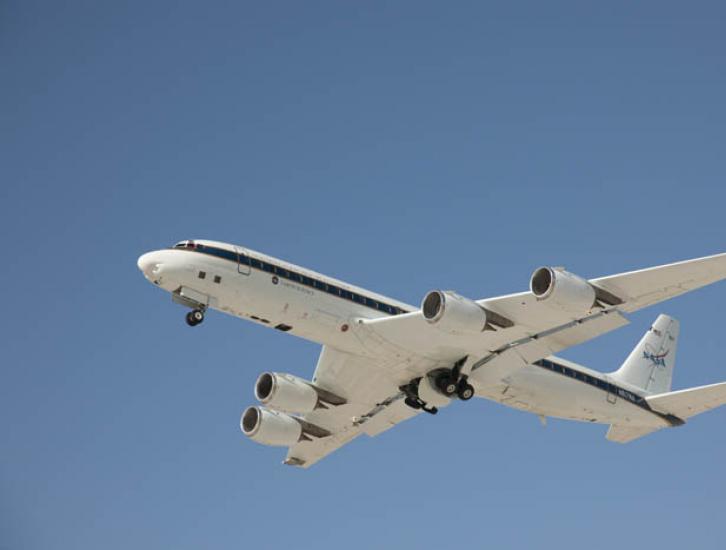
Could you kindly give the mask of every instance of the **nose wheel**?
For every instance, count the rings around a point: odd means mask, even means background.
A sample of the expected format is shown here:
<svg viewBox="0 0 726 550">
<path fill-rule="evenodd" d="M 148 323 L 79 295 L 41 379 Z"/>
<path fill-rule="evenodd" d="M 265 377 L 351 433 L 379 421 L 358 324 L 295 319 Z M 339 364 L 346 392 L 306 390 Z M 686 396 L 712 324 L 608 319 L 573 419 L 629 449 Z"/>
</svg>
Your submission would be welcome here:
<svg viewBox="0 0 726 550">
<path fill-rule="evenodd" d="M 195 309 L 186 314 L 186 323 L 190 326 L 195 326 L 203 322 L 204 318 L 204 311 L 200 309 Z"/>
</svg>

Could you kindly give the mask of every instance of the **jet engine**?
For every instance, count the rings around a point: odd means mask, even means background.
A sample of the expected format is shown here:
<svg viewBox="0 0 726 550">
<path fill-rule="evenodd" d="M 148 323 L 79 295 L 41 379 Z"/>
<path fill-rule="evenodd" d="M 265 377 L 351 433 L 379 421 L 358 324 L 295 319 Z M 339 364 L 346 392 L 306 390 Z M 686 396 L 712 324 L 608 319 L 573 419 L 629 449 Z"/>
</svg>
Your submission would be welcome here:
<svg viewBox="0 0 726 550">
<path fill-rule="evenodd" d="M 475 302 L 459 295 L 452 291 L 432 290 L 424 297 L 421 307 L 425 320 L 443 331 L 452 333 L 459 332 L 479 332 L 484 331 L 488 321 L 487 311 Z"/>
<path fill-rule="evenodd" d="M 260 402 L 275 410 L 293 413 L 305 413 L 313 411 L 319 404 L 319 394 L 311 384 L 293 375 L 281 373 L 263 373 L 258 377 L 255 387 L 255 395 Z"/>
<path fill-rule="evenodd" d="M 258 406 L 251 406 L 244 411 L 240 420 L 241 431 L 249 438 L 259 443 L 272 446 L 283 446 L 290 447 L 303 440 L 310 441 L 314 438 L 321 438 L 328 437 L 332 434 L 327 430 L 304 420 L 279 411 L 272 410 Z"/>
<path fill-rule="evenodd" d="M 297 443 L 303 436 L 303 428 L 301 423 L 295 418 L 284 413 L 267 409 L 263 407 L 251 406 L 243 412 L 240 423 L 241 430 L 249 438 L 259 443 L 272 446 L 291 446 Z"/>
<path fill-rule="evenodd" d="M 588 281 L 561 268 L 541 267 L 533 273 L 530 282 L 530 289 L 537 299 L 556 309 L 570 313 L 581 314 L 588 312 L 596 305 L 597 294 L 595 289 Z"/>
</svg>

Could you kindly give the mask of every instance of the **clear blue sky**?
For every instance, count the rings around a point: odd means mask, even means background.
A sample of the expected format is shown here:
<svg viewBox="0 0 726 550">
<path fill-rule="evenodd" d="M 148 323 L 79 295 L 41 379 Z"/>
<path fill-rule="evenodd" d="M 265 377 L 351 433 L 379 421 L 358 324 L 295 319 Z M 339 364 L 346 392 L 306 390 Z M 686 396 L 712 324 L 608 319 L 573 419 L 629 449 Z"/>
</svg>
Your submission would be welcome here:
<svg viewBox="0 0 726 550">
<path fill-rule="evenodd" d="M 451 288 L 473 298 L 524 290 L 531 271 L 541 264 L 561 265 L 589 277 L 724 251 L 726 188 L 726 13 L 722 3 L 642 2 L 501 3 L 357 2 L 25 2 L 0 4 L 0 220 L 3 242 L 0 390 L 0 549 L 435 548 L 451 543 L 489 548 L 721 548 L 726 509 L 726 409 L 704 415 L 686 425 L 622 447 L 604 440 L 605 427 L 554 421 L 542 429 L 537 418 L 481 400 L 455 404 L 436 417 L 419 417 L 375 439 L 361 438 L 307 472 L 280 465 L 284 452 L 244 440 L 237 425 L 258 374 L 268 368 L 310 377 L 319 351 L 316 345 L 215 313 L 194 331 L 183 323 L 183 310 L 143 279 L 135 266 L 138 254 L 186 238 L 210 238 L 239 243 L 415 304 L 430 288 Z M 638 313 L 630 326 L 564 354 L 599 370 L 615 369 L 659 311 L 682 321 L 675 388 L 726 380 L 723 353 L 725 282 Z"/>
</svg>

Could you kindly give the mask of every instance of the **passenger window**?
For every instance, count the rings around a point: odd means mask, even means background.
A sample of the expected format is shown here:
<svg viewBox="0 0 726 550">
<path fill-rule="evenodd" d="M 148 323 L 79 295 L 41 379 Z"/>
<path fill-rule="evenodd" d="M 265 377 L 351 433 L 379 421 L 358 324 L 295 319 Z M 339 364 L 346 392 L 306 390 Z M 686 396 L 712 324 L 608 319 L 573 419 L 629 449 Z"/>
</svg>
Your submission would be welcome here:
<svg viewBox="0 0 726 550">
<path fill-rule="evenodd" d="M 214 283 L 218 283 L 217 284 L 221 283 L 221 276 L 217 275 L 215 275 L 214 278 Z"/>
<path fill-rule="evenodd" d="M 199 271 L 198 276 L 199 279 L 205 279 L 206 275 L 206 272 L 204 271 Z"/>
</svg>

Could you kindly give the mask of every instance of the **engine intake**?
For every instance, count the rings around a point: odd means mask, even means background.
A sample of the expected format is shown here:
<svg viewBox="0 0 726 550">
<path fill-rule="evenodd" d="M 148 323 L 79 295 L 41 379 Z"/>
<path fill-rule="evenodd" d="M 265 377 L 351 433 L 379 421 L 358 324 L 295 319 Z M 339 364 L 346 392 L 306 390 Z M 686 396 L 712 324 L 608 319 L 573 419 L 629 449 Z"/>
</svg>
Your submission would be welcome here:
<svg viewBox="0 0 726 550">
<path fill-rule="evenodd" d="M 531 291 L 539 301 L 543 301 L 549 306 L 569 313 L 582 314 L 588 312 L 596 305 L 598 297 L 597 290 L 585 279 L 559 268 L 541 267 L 533 273 L 530 282 Z"/>
</svg>

